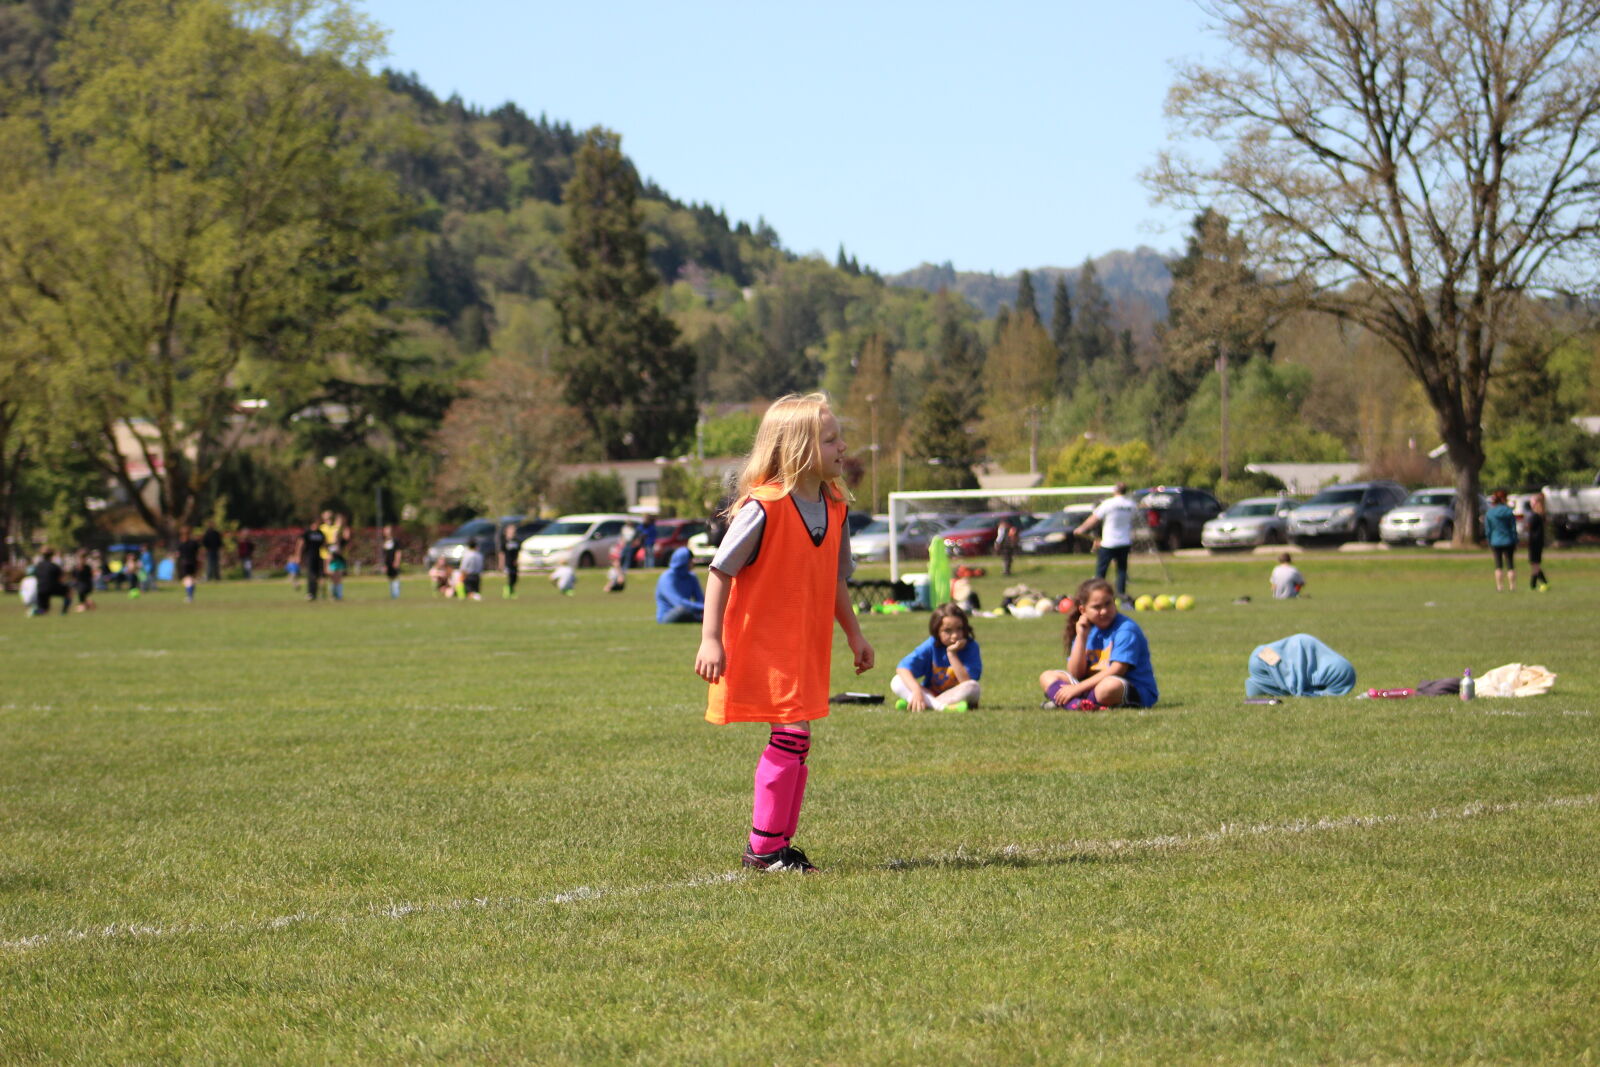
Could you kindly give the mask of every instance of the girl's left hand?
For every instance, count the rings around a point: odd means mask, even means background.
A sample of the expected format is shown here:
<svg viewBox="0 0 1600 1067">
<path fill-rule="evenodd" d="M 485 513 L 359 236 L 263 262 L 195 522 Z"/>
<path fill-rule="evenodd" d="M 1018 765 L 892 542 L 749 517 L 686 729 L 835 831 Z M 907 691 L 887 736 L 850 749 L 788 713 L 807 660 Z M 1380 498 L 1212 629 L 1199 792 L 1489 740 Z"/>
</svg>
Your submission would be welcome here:
<svg viewBox="0 0 1600 1067">
<path fill-rule="evenodd" d="M 853 653 L 855 670 L 858 675 L 872 668 L 875 664 L 875 651 L 868 641 L 863 636 L 851 641 L 850 645 Z"/>
</svg>

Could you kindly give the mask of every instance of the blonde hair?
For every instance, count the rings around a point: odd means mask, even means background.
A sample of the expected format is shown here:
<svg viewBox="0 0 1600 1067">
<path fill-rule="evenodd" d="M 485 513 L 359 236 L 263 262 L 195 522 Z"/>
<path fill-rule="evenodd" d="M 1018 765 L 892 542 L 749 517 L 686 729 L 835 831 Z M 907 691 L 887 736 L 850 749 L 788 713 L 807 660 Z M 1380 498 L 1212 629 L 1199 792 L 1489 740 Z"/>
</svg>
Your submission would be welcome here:
<svg viewBox="0 0 1600 1067">
<path fill-rule="evenodd" d="M 779 485 L 786 494 L 794 489 L 802 474 L 818 465 L 820 457 L 822 419 L 824 412 L 832 412 L 827 394 L 816 392 L 804 396 L 792 394 L 781 397 L 771 404 L 762 418 L 749 455 L 739 478 L 738 489 L 729 511 L 730 516 L 749 495 L 753 488 L 763 485 Z M 824 481 L 824 493 L 836 500 L 848 499 L 847 491 L 839 479 Z"/>
</svg>

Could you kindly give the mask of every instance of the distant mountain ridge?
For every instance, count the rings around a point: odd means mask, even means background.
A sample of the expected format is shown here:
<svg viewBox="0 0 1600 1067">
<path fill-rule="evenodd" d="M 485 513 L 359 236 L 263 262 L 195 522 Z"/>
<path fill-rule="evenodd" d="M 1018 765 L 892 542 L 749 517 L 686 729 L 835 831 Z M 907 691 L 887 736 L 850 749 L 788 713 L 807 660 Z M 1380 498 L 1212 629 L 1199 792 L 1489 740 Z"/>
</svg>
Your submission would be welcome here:
<svg viewBox="0 0 1600 1067">
<path fill-rule="evenodd" d="M 1132 251 L 1118 250 L 1093 258 L 1096 273 L 1111 302 L 1114 313 L 1121 323 L 1136 330 L 1165 319 L 1171 278 L 1166 255 L 1142 245 Z M 931 291 L 948 290 L 964 297 L 988 317 L 996 316 L 1000 306 L 1014 304 L 1021 272 L 1005 276 L 988 273 L 956 271 L 948 261 L 940 266 L 926 263 L 905 272 L 884 277 L 887 284 Z M 1056 279 L 1064 275 L 1071 294 L 1081 268 L 1042 267 L 1030 270 L 1042 321 L 1048 324 L 1051 320 Z"/>
</svg>

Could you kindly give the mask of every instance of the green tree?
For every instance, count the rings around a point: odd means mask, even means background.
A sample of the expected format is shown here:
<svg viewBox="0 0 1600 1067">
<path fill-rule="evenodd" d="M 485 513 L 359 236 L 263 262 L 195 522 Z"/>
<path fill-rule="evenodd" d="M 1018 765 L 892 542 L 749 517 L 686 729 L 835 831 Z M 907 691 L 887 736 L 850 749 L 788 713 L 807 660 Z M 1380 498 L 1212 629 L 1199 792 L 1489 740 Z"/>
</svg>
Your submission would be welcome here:
<svg viewBox="0 0 1600 1067">
<path fill-rule="evenodd" d="M 1586 482 L 1591 476 L 1600 451 L 1592 437 L 1571 424 L 1540 426 L 1519 422 L 1487 438 L 1483 480 L 1488 485 L 1516 490 L 1532 490 L 1548 484 L 1564 482 Z"/>
<path fill-rule="evenodd" d="M 903 452 L 904 488 L 910 490 L 978 488 L 973 468 L 980 456 L 981 444 L 962 415 L 963 399 L 958 390 L 946 383 L 935 382 L 925 393 L 904 434 Z"/>
<path fill-rule="evenodd" d="M 1600 147 L 1600 6 L 1524 0 L 1439 4 L 1370 0 L 1356 4 L 1262 4 L 1249 0 L 1219 0 L 1206 8 L 1231 47 L 1226 66 L 1191 65 L 1180 72 L 1167 101 L 1179 135 L 1199 135 L 1211 150 L 1203 160 L 1166 155 L 1149 176 L 1165 198 L 1196 207 L 1213 206 L 1239 226 L 1259 273 L 1296 286 L 1301 304 L 1362 326 L 1386 342 L 1424 390 L 1457 477 L 1456 544 L 1467 545 L 1477 529 L 1484 407 L 1496 357 L 1518 334 L 1529 295 L 1552 291 L 1577 294 L 1590 286 L 1600 233 L 1594 222 L 1600 202 L 1595 166 Z"/>
<path fill-rule="evenodd" d="M 622 512 L 627 508 L 626 492 L 620 477 L 614 472 L 595 471 L 578 475 L 558 484 L 554 491 L 556 506 L 563 514 Z"/>
<path fill-rule="evenodd" d="M 1086 258 L 1076 281 L 1075 319 L 1072 332 L 1072 360 L 1079 374 L 1116 354 L 1116 338 L 1109 298 L 1099 280 L 1097 271 L 1092 260 Z"/>
<path fill-rule="evenodd" d="M 1036 321 L 1040 321 L 1034 284 L 1029 270 L 1022 270 L 1020 277 L 1016 295 L 1015 308 L 1018 313 L 1029 316 Z"/>
<path fill-rule="evenodd" d="M 1016 314 L 1009 319 L 986 358 L 983 427 L 990 457 L 1015 466 L 1026 463 L 1029 470 L 1037 470 L 1037 447 L 1039 426 L 1053 390 L 1056 367 L 1055 349 L 1048 335 L 1034 317 Z"/>
<path fill-rule="evenodd" d="M 437 436 L 437 449 L 443 460 L 438 482 L 441 496 L 468 504 L 476 512 L 503 515 L 530 509 L 543 498 L 553 482 L 557 466 L 568 458 L 572 441 L 578 439 L 581 424 L 577 415 L 559 402 L 559 385 L 548 373 L 518 361 L 499 356 L 485 367 L 482 377 L 467 384 L 464 395 L 450 407 Z"/>
<path fill-rule="evenodd" d="M 584 135 L 564 197 L 569 213 L 565 250 L 572 269 L 554 297 L 563 328 L 557 367 L 565 377 L 565 399 L 580 413 L 607 459 L 650 457 L 674 452 L 692 429 L 696 418 L 694 354 L 681 345 L 677 328 L 660 307 L 660 279 L 649 261 L 637 203 L 639 181 L 622 151 L 618 134 L 596 127 Z"/>
<path fill-rule="evenodd" d="M 391 178 L 370 164 L 376 84 L 359 69 L 374 53 L 378 35 L 340 0 L 274 0 L 238 7 L 216 0 L 87 0 L 77 6 L 52 77 L 53 92 L 11 107 L 0 125 L 0 318 L 39 354 L 55 387 L 74 401 L 56 410 L 152 527 L 168 532 L 201 516 L 213 479 L 262 410 L 244 399 L 289 399 L 333 351 L 358 358 L 384 343 L 387 333 L 371 309 L 390 292 L 391 272 L 381 249 L 401 206 Z M 156 489 L 154 505 L 138 492 L 136 468 L 147 469 Z"/>
<path fill-rule="evenodd" d="M 708 419 L 703 427 L 702 442 L 705 457 L 724 457 L 745 455 L 750 451 L 762 416 L 754 412 L 741 410 Z"/>
<path fill-rule="evenodd" d="M 1056 350 L 1057 359 L 1056 386 L 1058 392 L 1069 392 L 1076 378 L 1076 369 L 1073 359 L 1073 331 L 1074 319 L 1070 294 L 1064 275 L 1057 275 L 1053 292 L 1051 324 L 1051 338 Z"/>
<path fill-rule="evenodd" d="M 852 452 L 862 456 L 868 472 L 868 489 L 874 496 L 867 509 L 876 512 L 890 485 L 888 475 L 895 451 L 893 444 L 899 437 L 901 418 L 892 380 L 892 357 L 882 335 L 875 331 L 865 339 L 856 361 L 856 371 L 840 414 L 846 426 L 846 438 Z"/>
<path fill-rule="evenodd" d="M 1114 445 L 1086 438 L 1079 438 L 1061 449 L 1046 470 L 1045 484 L 1051 486 L 1078 486 L 1112 484 L 1123 481 L 1134 485 L 1151 480 L 1157 464 L 1148 444 L 1140 440 Z"/>
</svg>

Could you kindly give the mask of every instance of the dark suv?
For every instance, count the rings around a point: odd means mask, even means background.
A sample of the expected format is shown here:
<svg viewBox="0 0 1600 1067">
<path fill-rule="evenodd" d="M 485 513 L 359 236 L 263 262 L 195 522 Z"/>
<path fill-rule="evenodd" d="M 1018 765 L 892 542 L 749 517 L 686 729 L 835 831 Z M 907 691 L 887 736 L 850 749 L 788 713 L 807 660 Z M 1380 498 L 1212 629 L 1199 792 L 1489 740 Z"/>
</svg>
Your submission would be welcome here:
<svg viewBox="0 0 1600 1067">
<path fill-rule="evenodd" d="M 1326 540 L 1370 542 L 1377 539 L 1382 517 L 1406 498 L 1406 490 L 1396 482 L 1377 480 L 1337 484 L 1323 489 L 1291 513 L 1288 519 L 1288 535 L 1299 545 L 1315 540 Z"/>
<path fill-rule="evenodd" d="M 1136 535 L 1142 529 L 1161 550 L 1174 551 L 1186 547 L 1200 547 L 1204 524 L 1222 512 L 1223 506 L 1211 493 L 1200 489 L 1178 486 L 1157 486 L 1132 494 L 1139 516 L 1136 520 Z"/>
</svg>

